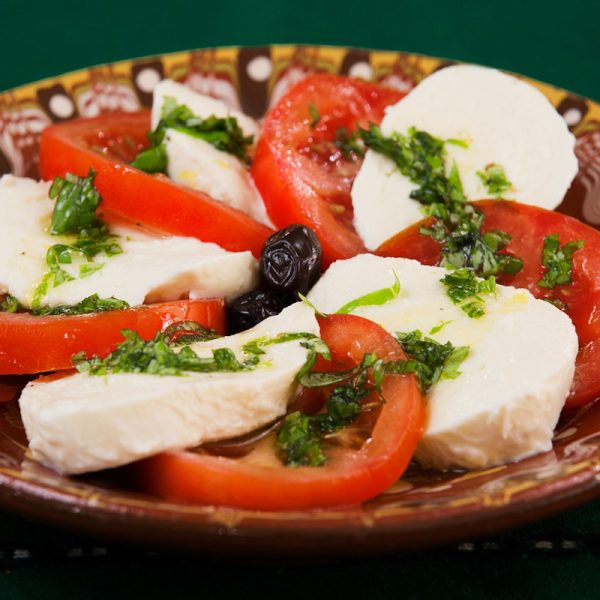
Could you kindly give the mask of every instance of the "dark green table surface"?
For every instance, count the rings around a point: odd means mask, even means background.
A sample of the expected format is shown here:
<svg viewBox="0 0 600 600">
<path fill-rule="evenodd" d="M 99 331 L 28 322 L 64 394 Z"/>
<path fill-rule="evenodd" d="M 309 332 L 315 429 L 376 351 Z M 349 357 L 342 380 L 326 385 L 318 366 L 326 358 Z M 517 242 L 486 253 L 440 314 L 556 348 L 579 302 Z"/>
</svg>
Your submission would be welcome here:
<svg viewBox="0 0 600 600">
<path fill-rule="evenodd" d="M 379 0 L 268 2 L 155 0 L 86 2 L 66 0 L 43 2 L 1 0 L 0 5 L 0 90 L 88 65 L 132 57 L 205 46 L 302 42 L 405 50 L 492 65 L 544 80 L 600 100 L 600 2 L 596 0 L 547 1 L 505 0 L 501 3 L 474 2 Z M 93 540 L 0 513 L 0 598 L 98 598 L 118 597 L 145 598 L 181 597 L 185 593 L 209 599 L 255 597 L 282 599 L 345 595 L 350 598 L 491 597 L 600 598 L 600 502 L 593 502 L 548 520 L 486 540 L 472 541 L 435 550 L 325 566 L 297 567 L 238 566 L 145 550 L 126 548 L 101 540 Z"/>
</svg>

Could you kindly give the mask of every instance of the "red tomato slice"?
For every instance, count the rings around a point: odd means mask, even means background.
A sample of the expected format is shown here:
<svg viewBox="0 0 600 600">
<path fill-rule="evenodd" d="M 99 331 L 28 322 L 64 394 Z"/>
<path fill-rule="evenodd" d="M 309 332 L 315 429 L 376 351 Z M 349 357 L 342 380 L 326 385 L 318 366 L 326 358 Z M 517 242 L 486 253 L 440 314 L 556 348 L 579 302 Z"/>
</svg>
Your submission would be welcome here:
<svg viewBox="0 0 600 600">
<path fill-rule="evenodd" d="M 147 491 L 172 500 L 263 510 L 284 510 L 357 503 L 376 496 L 396 481 L 404 471 L 422 434 L 424 423 L 424 411 L 422 399 L 416 380 L 413 375 L 388 375 L 383 384 L 384 403 L 369 440 L 359 449 L 335 448 L 329 455 L 329 460 L 324 467 L 306 467 L 264 466 L 223 457 L 187 452 L 168 452 L 147 459 L 133 466 L 136 478 Z M 365 319 L 351 315 L 333 315 L 321 321 L 321 335 L 330 347 L 334 361 L 342 368 L 357 365 L 368 351 L 388 360 L 404 358 L 404 353 L 395 339 L 379 326 Z"/>
<path fill-rule="evenodd" d="M 91 166 L 96 172 L 95 185 L 103 199 L 101 208 L 167 233 L 195 237 L 206 242 L 213 242 L 230 251 L 250 250 L 258 258 L 266 239 L 273 231 L 242 212 L 214 200 L 207 195 L 178 185 L 162 175 L 150 175 L 127 165 L 143 147 L 147 146 L 146 134 L 150 127 L 150 112 L 143 111 L 134 113 L 116 113 L 89 119 L 78 119 L 50 126 L 43 131 L 40 149 L 40 173 L 44 179 L 49 180 L 69 172 L 82 176 L 86 176 Z"/>
<path fill-rule="evenodd" d="M 511 234 L 512 240 L 505 250 L 524 260 L 523 269 L 514 276 L 503 274 L 498 277 L 498 283 L 527 289 L 538 299 L 558 299 L 567 305 L 566 311 L 575 325 L 579 339 L 580 349 L 577 360 L 574 385 L 565 408 L 569 409 L 576 408 L 600 397 L 600 232 L 571 217 L 553 211 L 509 201 L 484 200 L 473 203 L 485 214 L 484 231 L 499 229 Z M 573 240 L 585 240 L 584 247 L 573 254 L 573 268 L 572 283 L 568 285 L 559 285 L 550 290 L 536 285 L 545 270 L 541 262 L 544 236 L 559 233 L 561 246 Z M 416 259 L 425 264 L 433 265 L 439 263 L 441 246 L 430 238 L 419 234 L 419 227 L 424 223 L 418 223 L 403 231 L 380 246 L 376 253 L 382 256 L 399 256 Z"/>
<path fill-rule="evenodd" d="M 29 374 L 61 369 L 72 368 L 71 356 L 79 351 L 103 356 L 112 351 L 123 338 L 120 332 L 125 328 L 137 331 L 142 338 L 150 339 L 159 331 L 178 321 L 194 321 L 224 334 L 225 326 L 224 301 L 220 299 L 203 299 L 190 301 L 185 300 L 160 303 L 132 308 L 81 315 L 63 316 L 34 316 L 28 313 L 0 313 L 0 374 Z"/>
<path fill-rule="evenodd" d="M 331 143 L 340 127 L 352 133 L 357 125 L 366 126 L 369 121 L 377 123 L 381 121 L 385 107 L 398 101 L 405 95 L 401 92 L 363 81 L 329 74 L 317 74 L 302 80 L 290 89 L 266 118 L 262 135 L 257 146 L 251 172 L 265 202 L 269 216 L 276 226 L 281 227 L 294 223 L 301 223 L 314 228 L 323 246 L 324 267 L 335 260 L 350 257 L 366 250 L 352 225 L 351 185 L 360 165 L 360 160 L 346 160 L 342 152 Z"/>
</svg>

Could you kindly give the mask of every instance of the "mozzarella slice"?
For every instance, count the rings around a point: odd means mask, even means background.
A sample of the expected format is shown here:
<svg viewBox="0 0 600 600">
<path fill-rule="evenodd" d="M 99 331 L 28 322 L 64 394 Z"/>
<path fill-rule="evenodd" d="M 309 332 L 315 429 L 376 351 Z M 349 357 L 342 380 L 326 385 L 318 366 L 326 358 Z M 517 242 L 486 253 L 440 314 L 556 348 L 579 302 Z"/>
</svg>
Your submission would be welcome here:
<svg viewBox="0 0 600 600">
<path fill-rule="evenodd" d="M 443 268 L 424 266 L 413 260 L 361 255 L 351 259 L 334 263 L 307 296 L 321 312 L 334 312 L 352 299 L 393 284 L 395 272 L 402 288 L 398 297 L 382 306 L 367 306 L 356 309 L 353 313 L 377 322 L 390 332 L 408 332 L 418 329 L 441 343 L 449 341 L 456 346 L 470 346 L 470 354 L 460 367 L 461 375 L 453 380 L 440 380 L 427 396 L 428 419 L 424 435 L 417 449 L 416 459 L 425 466 L 439 468 L 484 468 L 550 450 L 553 431 L 572 382 L 578 343 L 574 327 L 566 315 L 548 303 L 534 298 L 528 291 L 499 285 L 496 299 L 486 297 L 486 313 L 481 319 L 472 319 L 450 301 L 440 280 L 447 271 Z M 428 333 L 443 322 L 447 322 L 438 333 Z"/>
<path fill-rule="evenodd" d="M 196 446 L 202 443 L 241 435 L 266 424 L 283 415 L 297 387 L 295 376 L 307 360 L 307 351 L 297 340 L 266 347 L 259 366 L 254 371 L 227 373 L 191 373 L 176 377 L 135 374 L 115 374 L 104 376 L 77 374 L 49 382 L 33 381 L 26 386 L 19 401 L 22 416 L 33 457 L 61 473 L 80 473 L 118 466 L 163 451 Z M 264 321 L 252 330 L 237 335 L 208 342 L 194 344 L 192 348 L 201 356 L 210 356 L 211 348 L 228 347 L 238 353 L 244 343 L 263 336 L 270 337 L 282 332 L 304 332 L 318 334 L 319 328 L 313 313 L 308 307 L 298 303 L 289 307 L 280 314 Z"/>
<path fill-rule="evenodd" d="M 561 201 L 579 167 L 574 151 L 575 139 L 562 118 L 543 94 L 529 84 L 496 70 L 472 65 L 459 65 L 446 68 L 429 76 L 402 100 L 387 110 L 380 127 L 387 137 L 393 132 L 404 134 L 413 126 L 442 139 L 460 139 L 468 144 L 468 148 L 447 144 L 447 169 L 455 161 L 462 179 L 465 194 L 469 201 L 491 197 L 476 173 L 492 163 L 501 165 L 513 186 L 502 197 L 550 209 L 555 208 Z M 355 227 L 368 249 L 375 249 L 394 234 L 422 218 L 419 203 L 409 197 L 416 186 L 399 172 L 390 159 L 369 150 L 352 188 Z"/>
<path fill-rule="evenodd" d="M 251 135 L 256 137 L 259 133 L 260 129 L 256 121 L 243 113 L 230 108 L 227 104 L 210 96 L 198 93 L 186 86 L 171 80 L 163 80 L 154 87 L 151 120 L 153 130 L 159 124 L 164 97 L 171 97 L 176 99 L 178 103 L 186 106 L 197 116 L 201 118 L 207 118 L 213 115 L 220 118 L 230 116 L 235 118 L 246 136 Z"/>
<path fill-rule="evenodd" d="M 84 278 L 79 277 L 79 267 L 86 259 L 74 260 L 73 264 L 60 265 L 76 279 L 51 288 L 43 300 L 43 305 L 54 306 L 62 304 L 74 305 L 95 292 L 102 297 L 116 296 L 132 305 L 177 299 L 184 297 L 196 298 L 222 296 L 231 299 L 254 288 L 257 282 L 257 262 L 249 252 L 227 252 L 215 244 L 201 242 L 193 238 L 155 236 L 122 225 L 113 230 L 118 236 L 123 253 L 109 258 L 102 254 L 94 258 L 92 265 L 102 265 L 99 270 Z M 47 271 L 46 254 L 49 247 L 55 244 L 72 242 L 72 238 L 47 234 L 54 204 L 48 198 L 48 183 L 6 175 L 0 179 L 0 268 L 0 292 L 12 294 L 24 307 L 30 307 L 34 292 Z"/>
<path fill-rule="evenodd" d="M 168 158 L 167 175 L 177 183 L 204 192 L 213 198 L 248 214 L 258 221 L 270 225 L 262 199 L 246 167 L 236 156 L 219 150 L 205 141 L 172 129 L 167 131 L 164 141 Z M 242 113 L 231 109 L 221 101 L 195 92 L 183 85 L 170 80 L 164 80 L 156 86 L 153 97 L 152 120 L 153 129 L 158 124 L 162 107 L 165 97 L 173 97 L 181 104 L 188 106 L 194 114 L 201 118 L 231 116 L 236 118 L 245 135 L 252 135 L 256 138 L 259 132 L 259 127 L 255 121 Z"/>
</svg>

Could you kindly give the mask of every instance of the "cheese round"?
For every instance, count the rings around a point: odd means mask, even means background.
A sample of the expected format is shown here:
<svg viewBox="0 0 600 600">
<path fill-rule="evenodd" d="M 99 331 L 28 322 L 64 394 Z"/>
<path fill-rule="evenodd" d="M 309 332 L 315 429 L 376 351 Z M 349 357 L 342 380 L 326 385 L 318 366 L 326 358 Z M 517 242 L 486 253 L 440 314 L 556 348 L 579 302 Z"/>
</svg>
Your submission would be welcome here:
<svg viewBox="0 0 600 600">
<path fill-rule="evenodd" d="M 467 145 L 446 144 L 447 170 L 455 162 L 461 177 L 465 195 L 470 200 L 489 198 L 490 194 L 477 173 L 491 164 L 501 165 L 512 187 L 502 194 L 503 198 L 552 209 L 559 205 L 578 170 L 578 163 L 574 152 L 575 138 L 569 131 L 566 123 L 545 96 L 531 85 L 497 70 L 473 65 L 459 65 L 445 68 L 429 76 L 403 99 L 387 110 L 381 125 L 382 134 L 388 136 L 395 132 L 406 135 L 411 126 L 442 139 L 459 139 Z M 355 227 L 368 249 L 374 249 L 399 231 L 423 218 L 418 202 L 409 197 L 418 186 L 401 174 L 393 162 L 384 156 L 369 149 L 352 188 Z"/>
<path fill-rule="evenodd" d="M 470 346 L 470 353 L 460 367 L 461 375 L 454 379 L 441 379 L 427 394 L 427 424 L 415 457 L 423 466 L 439 468 L 483 468 L 508 462 L 551 449 L 553 431 L 571 386 L 578 345 L 576 332 L 568 316 L 547 302 L 535 299 L 527 290 L 498 285 L 496 298 L 485 296 L 485 315 L 479 319 L 472 319 L 450 301 L 440 280 L 447 272 L 444 268 L 425 266 L 413 260 L 362 255 L 334 263 L 307 296 L 320 312 L 334 312 L 353 299 L 394 284 L 394 273 L 399 279 L 401 288 L 398 297 L 381 306 L 362 306 L 353 313 L 376 322 L 392 333 L 417 330 L 441 343 L 449 341 L 455 346 Z M 443 324 L 435 334 L 430 331 Z"/>
</svg>

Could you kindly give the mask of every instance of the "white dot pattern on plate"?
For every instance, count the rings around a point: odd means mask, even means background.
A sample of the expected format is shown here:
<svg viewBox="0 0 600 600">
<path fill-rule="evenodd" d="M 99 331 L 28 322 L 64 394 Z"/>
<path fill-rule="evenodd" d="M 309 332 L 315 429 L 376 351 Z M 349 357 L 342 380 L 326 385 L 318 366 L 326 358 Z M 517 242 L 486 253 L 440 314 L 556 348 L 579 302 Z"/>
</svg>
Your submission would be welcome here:
<svg viewBox="0 0 600 600">
<path fill-rule="evenodd" d="M 149 93 L 153 92 L 154 88 L 159 82 L 161 78 L 157 70 L 149 67 L 143 69 L 137 74 L 136 79 L 136 83 L 139 88 L 142 92 Z"/>
<path fill-rule="evenodd" d="M 49 103 L 49 107 L 53 114 L 60 118 L 67 118 L 73 115 L 74 109 L 74 105 L 70 98 L 63 94 L 56 94 L 50 99 Z"/>
<path fill-rule="evenodd" d="M 257 56 L 248 63 L 247 68 L 247 75 L 253 80 L 259 82 L 266 81 L 270 76 L 272 72 L 272 62 L 268 57 L 262 56 Z"/>
<path fill-rule="evenodd" d="M 370 64 L 366 62 L 357 62 L 349 69 L 349 73 L 350 77 L 361 78 L 369 81 L 372 77 L 372 68 Z"/>
</svg>

